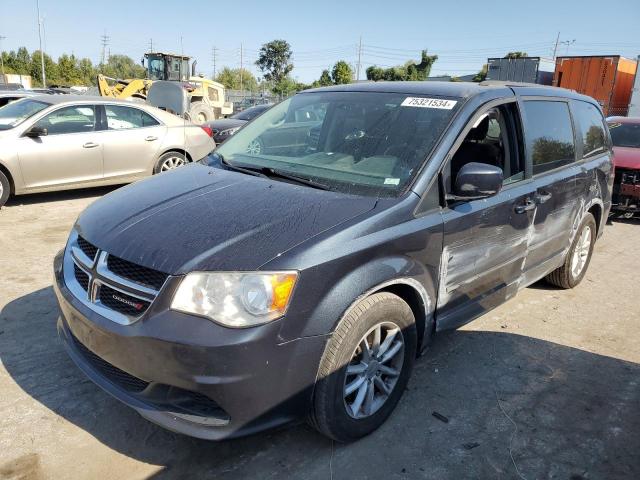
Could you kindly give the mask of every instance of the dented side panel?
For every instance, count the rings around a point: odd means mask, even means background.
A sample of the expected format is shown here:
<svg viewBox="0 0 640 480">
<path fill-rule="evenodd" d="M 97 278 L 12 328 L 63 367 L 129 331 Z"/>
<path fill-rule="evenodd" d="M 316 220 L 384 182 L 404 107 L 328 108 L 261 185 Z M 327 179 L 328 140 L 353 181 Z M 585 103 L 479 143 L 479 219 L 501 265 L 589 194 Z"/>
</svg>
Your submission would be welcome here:
<svg viewBox="0 0 640 480">
<path fill-rule="evenodd" d="M 495 307 L 516 293 L 526 255 L 530 232 L 535 210 L 516 213 L 516 206 L 524 203 L 533 195 L 533 185 L 529 182 L 522 182 L 504 190 L 494 197 L 456 205 L 444 212 L 444 243 L 441 261 L 438 296 L 437 326 L 438 330 L 453 328 L 465 323 Z"/>
</svg>

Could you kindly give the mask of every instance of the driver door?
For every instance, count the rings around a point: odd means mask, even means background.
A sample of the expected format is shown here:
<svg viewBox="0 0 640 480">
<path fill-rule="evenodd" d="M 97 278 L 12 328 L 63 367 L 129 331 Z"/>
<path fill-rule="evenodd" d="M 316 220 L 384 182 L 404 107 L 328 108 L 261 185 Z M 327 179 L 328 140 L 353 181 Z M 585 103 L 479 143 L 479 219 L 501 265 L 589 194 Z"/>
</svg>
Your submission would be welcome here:
<svg viewBox="0 0 640 480">
<path fill-rule="evenodd" d="M 25 186 L 29 190 L 44 190 L 84 184 L 90 185 L 103 180 L 103 156 L 100 133 L 96 132 L 96 110 L 94 105 L 75 105 L 62 107 L 47 114 L 33 125 L 47 130 L 47 135 L 34 138 L 24 136 L 19 139 L 17 150 Z"/>
<path fill-rule="evenodd" d="M 501 192 L 489 198 L 466 201 L 449 201 L 447 207 L 443 209 L 444 233 L 437 310 L 436 315 L 439 328 L 453 328 L 468 322 L 505 301 L 518 291 L 524 262 L 526 256 L 529 233 L 536 209 L 533 184 L 526 177 L 519 115 L 516 103 L 512 102 L 495 105 L 476 114 L 463 131 L 463 139 L 443 171 L 446 192 L 451 194 L 456 172 L 465 164 L 471 162 L 487 163 L 503 169 L 505 179 Z"/>
</svg>

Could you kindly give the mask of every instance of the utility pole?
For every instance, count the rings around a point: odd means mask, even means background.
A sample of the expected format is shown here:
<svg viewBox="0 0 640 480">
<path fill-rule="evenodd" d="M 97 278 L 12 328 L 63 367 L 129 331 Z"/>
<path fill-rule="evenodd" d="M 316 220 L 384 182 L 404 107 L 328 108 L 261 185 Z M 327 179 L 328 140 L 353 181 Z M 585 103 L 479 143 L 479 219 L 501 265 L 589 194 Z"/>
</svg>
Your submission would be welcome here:
<svg viewBox="0 0 640 480">
<path fill-rule="evenodd" d="M 105 63 L 106 47 L 108 46 L 110 38 L 106 33 L 106 29 L 104 33 L 101 37 L 102 48 L 102 52 L 101 63 L 103 66 Z"/>
<path fill-rule="evenodd" d="M 46 87 L 46 77 L 44 61 L 44 52 L 42 48 L 42 40 L 41 25 L 41 21 L 39 5 L 39 0 L 36 0 L 38 23 L 39 45 L 40 49 L 41 65 L 42 81 L 43 87 Z"/>
<path fill-rule="evenodd" d="M 4 82 L 5 74 L 4 67 L 3 58 L 2 41 L 6 39 L 8 37 L 0 35 L 0 65 L 1 73 L 3 78 L 3 82 Z"/>
<path fill-rule="evenodd" d="M 556 57 L 559 40 L 560 36 L 560 32 L 558 32 L 553 52 L 553 58 L 555 62 L 556 58 Z"/>
<path fill-rule="evenodd" d="M 361 60 L 362 42 L 362 37 L 361 35 L 359 39 L 358 50 L 358 57 L 356 73 L 356 81 L 359 81 L 360 79 Z"/>
<path fill-rule="evenodd" d="M 213 79 L 217 78 L 216 77 L 216 57 L 217 49 L 214 45 L 212 48 L 212 53 L 213 71 Z"/>
<path fill-rule="evenodd" d="M 239 73 L 240 79 L 240 89 L 244 99 L 243 80 L 243 47 L 241 42 L 240 47 L 240 69 Z"/>
<path fill-rule="evenodd" d="M 153 53 L 153 40 L 151 37 L 149 44 L 149 53 Z"/>
</svg>

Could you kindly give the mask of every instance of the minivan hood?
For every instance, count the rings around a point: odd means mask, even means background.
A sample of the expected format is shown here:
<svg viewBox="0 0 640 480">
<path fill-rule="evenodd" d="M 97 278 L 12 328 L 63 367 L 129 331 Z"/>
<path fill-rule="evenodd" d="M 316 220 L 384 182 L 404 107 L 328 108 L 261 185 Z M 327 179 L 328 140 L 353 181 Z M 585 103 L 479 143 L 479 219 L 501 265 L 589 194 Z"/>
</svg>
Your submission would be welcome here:
<svg viewBox="0 0 640 480">
<path fill-rule="evenodd" d="M 377 199 L 319 190 L 196 164 L 168 173 L 164 173 L 117 190 L 94 202 L 79 216 L 76 226 L 81 236 L 101 249 L 128 261 L 170 274 L 181 274 L 197 270 L 225 271 L 258 269 L 262 265 L 300 243 L 326 230 L 372 209 Z"/>
<path fill-rule="evenodd" d="M 619 168 L 636 169 L 640 169 L 640 148 L 624 147 L 613 147 L 614 155 L 614 166 Z"/>
</svg>

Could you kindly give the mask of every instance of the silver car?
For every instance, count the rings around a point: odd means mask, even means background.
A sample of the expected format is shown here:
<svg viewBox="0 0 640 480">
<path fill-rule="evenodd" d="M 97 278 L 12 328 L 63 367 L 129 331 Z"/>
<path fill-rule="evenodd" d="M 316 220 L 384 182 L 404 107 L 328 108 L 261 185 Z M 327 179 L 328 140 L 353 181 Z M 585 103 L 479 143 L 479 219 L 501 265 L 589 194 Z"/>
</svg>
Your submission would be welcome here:
<svg viewBox="0 0 640 480">
<path fill-rule="evenodd" d="M 68 95 L 39 95 L 21 99 L 0 108 L 0 207 L 5 203 L 9 195 L 127 183 L 201 159 L 209 154 L 215 147 L 210 131 L 157 108 L 141 103 L 95 97 Z"/>
</svg>

